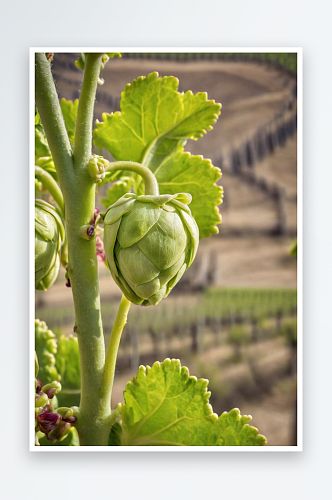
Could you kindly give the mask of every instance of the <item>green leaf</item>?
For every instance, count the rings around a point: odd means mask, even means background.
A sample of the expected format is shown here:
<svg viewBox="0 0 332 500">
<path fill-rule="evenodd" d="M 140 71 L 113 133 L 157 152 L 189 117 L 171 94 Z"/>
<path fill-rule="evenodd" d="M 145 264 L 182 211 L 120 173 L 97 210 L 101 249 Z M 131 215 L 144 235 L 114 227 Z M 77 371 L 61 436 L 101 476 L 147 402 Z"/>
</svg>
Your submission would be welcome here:
<svg viewBox="0 0 332 500">
<path fill-rule="evenodd" d="M 155 173 L 159 186 L 160 194 L 175 194 L 181 192 L 191 193 L 192 197 L 192 201 L 189 206 L 199 228 L 200 238 L 208 237 L 213 233 L 218 233 L 218 228 L 215 226 L 222 221 L 217 207 L 222 201 L 223 188 L 215 183 L 220 177 L 220 170 L 212 165 L 211 161 L 200 156 L 193 156 L 188 153 L 176 153 L 169 157 L 156 169 Z"/>
<path fill-rule="evenodd" d="M 122 428 L 121 424 L 119 422 L 115 422 L 112 427 L 110 432 L 108 446 L 121 446 L 121 442 Z"/>
<path fill-rule="evenodd" d="M 196 140 L 212 128 L 220 112 L 220 104 L 216 104 L 213 100 L 207 101 L 207 93 L 198 93 L 194 95 L 191 91 L 184 93 L 178 93 L 178 80 L 174 76 L 158 78 L 158 73 L 150 73 L 147 77 L 140 77 L 131 84 L 126 85 L 125 89 L 122 93 L 120 107 L 122 111 L 110 114 L 103 113 L 103 123 L 97 122 L 94 137 L 95 144 L 100 149 L 107 148 L 116 160 L 130 160 L 146 164 L 145 160 L 149 156 L 158 154 L 164 157 L 168 155 L 189 139 Z M 157 163 L 161 161 L 154 158 Z M 150 167 L 151 157 L 148 162 Z"/>
<path fill-rule="evenodd" d="M 35 125 L 38 125 L 40 122 L 40 116 L 37 108 L 35 105 Z"/>
<path fill-rule="evenodd" d="M 51 156 L 50 150 L 48 144 L 44 130 L 41 124 L 40 123 L 36 125 L 35 126 L 35 163 L 39 158 L 43 157 L 47 157 Z"/>
<path fill-rule="evenodd" d="M 251 420 L 251 416 L 241 416 L 239 409 L 234 409 L 229 412 L 224 412 L 219 418 L 213 411 L 209 401 L 210 394 L 207 390 L 208 381 L 190 376 L 187 367 L 181 367 L 179 360 L 166 359 L 163 363 L 155 362 L 152 367 L 140 367 L 136 376 L 127 385 L 124 394 L 125 403 L 121 406 L 122 426 L 121 446 L 254 446 L 264 445 L 266 441 L 265 437 L 258 434 L 258 430 L 248 425 Z"/>
<path fill-rule="evenodd" d="M 47 171 L 52 175 L 55 180 L 57 180 L 57 175 L 45 133 L 44 129 L 41 123 L 39 114 L 36 108 L 35 115 L 35 164 Z"/>
<path fill-rule="evenodd" d="M 110 188 L 106 192 L 107 197 L 101 200 L 106 209 L 107 208 L 118 200 L 122 196 L 130 191 L 133 185 L 134 181 L 133 177 L 123 177 L 118 181 L 114 182 Z"/>
<path fill-rule="evenodd" d="M 210 162 L 199 157 L 190 157 L 189 153 L 183 153 L 187 139 L 197 140 L 210 130 L 217 119 L 220 112 L 221 105 L 207 99 L 207 93 L 178 93 L 178 80 L 173 76 L 158 78 L 158 73 L 152 73 L 146 77 L 140 77 L 127 85 L 121 97 L 120 112 L 102 115 L 103 122 L 97 122 L 94 132 L 94 143 L 100 149 L 106 148 L 112 155 L 116 161 L 136 161 L 150 168 L 157 176 L 158 182 L 164 179 L 172 193 L 183 192 L 183 188 L 179 189 L 181 183 L 193 197 L 201 194 L 194 178 L 204 178 L 204 191 L 208 196 L 201 196 L 199 210 L 196 202 L 196 211 L 201 238 L 217 232 L 216 224 L 221 223 L 216 204 L 221 203 L 221 188 L 214 185 L 220 176 L 220 170 L 212 166 Z M 141 179 L 135 175 L 137 195 L 142 193 Z M 161 187 L 163 193 L 167 194 L 166 185 Z M 181 178 L 180 183 L 176 181 L 178 174 Z M 165 172 L 168 168 L 173 170 L 169 173 Z"/>
<path fill-rule="evenodd" d="M 40 116 L 36 107 L 35 108 L 35 163 L 39 158 L 44 157 L 51 156 L 50 150 L 48 144 L 45 133 L 44 129 L 40 120 Z"/>
<path fill-rule="evenodd" d="M 57 370 L 61 376 L 62 389 L 80 389 L 80 361 L 77 337 L 61 335 L 58 338 L 58 349 L 55 357 Z"/>
<path fill-rule="evenodd" d="M 110 58 L 121 58 L 122 56 L 122 54 L 120 53 L 106 53 L 106 55 Z"/>
<path fill-rule="evenodd" d="M 71 145 L 73 145 L 74 139 L 75 126 L 78 108 L 79 101 L 77 98 L 74 102 L 63 98 L 61 100 L 61 108 L 66 128 Z"/>
</svg>

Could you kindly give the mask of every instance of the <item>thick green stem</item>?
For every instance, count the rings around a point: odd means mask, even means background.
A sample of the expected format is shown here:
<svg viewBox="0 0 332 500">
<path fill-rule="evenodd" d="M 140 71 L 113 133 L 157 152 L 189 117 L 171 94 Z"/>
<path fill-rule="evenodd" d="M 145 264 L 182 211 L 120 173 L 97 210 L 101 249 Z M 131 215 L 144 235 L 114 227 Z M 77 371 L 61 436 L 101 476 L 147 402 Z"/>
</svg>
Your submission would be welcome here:
<svg viewBox="0 0 332 500">
<path fill-rule="evenodd" d="M 99 72 L 101 55 L 89 54 L 86 60 L 86 65 L 76 125 L 76 130 L 74 164 L 68 138 L 65 130 L 57 95 L 50 69 L 50 65 L 44 54 L 36 54 L 36 101 L 58 175 L 66 207 L 66 224 L 68 243 L 68 272 L 73 294 L 75 313 L 75 330 L 78 337 L 81 368 L 81 398 L 78 418 L 76 427 L 78 431 L 81 445 L 107 446 L 110 427 L 111 408 L 109 399 L 100 397 L 100 389 L 102 384 L 105 361 L 105 349 L 101 318 L 97 260 L 95 239 L 91 241 L 83 240 L 79 235 L 81 226 L 87 224 L 93 218 L 95 205 L 95 183 L 88 173 L 87 167 L 91 154 L 93 109 Z"/>
<path fill-rule="evenodd" d="M 66 209 L 69 213 L 67 225 L 69 266 L 68 271 L 72 288 L 75 308 L 75 329 L 78 337 L 81 367 L 81 388 L 80 417 L 76 425 L 80 439 L 80 445 L 102 445 L 107 446 L 110 427 L 109 419 L 111 414 L 110 401 L 107 397 L 100 397 L 100 389 L 102 384 L 105 361 L 105 349 L 101 315 L 97 260 L 96 255 L 96 240 L 89 241 L 82 239 L 79 235 L 81 226 L 88 224 L 93 217 L 95 206 L 95 185 L 89 175 L 87 168 L 91 156 L 92 140 L 92 125 L 95 97 L 100 69 L 101 54 L 87 54 L 86 64 L 75 129 L 74 166 L 76 181 L 68 208 L 66 203 Z"/>
<path fill-rule="evenodd" d="M 65 208 L 64 210 L 64 202 L 63 198 L 62 193 L 58 185 L 52 176 L 48 172 L 41 168 L 35 165 L 35 176 L 43 185 L 49 192 L 52 196 L 59 207 L 64 219 Z"/>
<path fill-rule="evenodd" d="M 111 163 L 106 160 L 102 160 L 105 166 L 105 172 L 120 170 L 129 171 L 135 172 L 141 176 L 144 182 L 145 188 L 145 194 L 148 195 L 159 196 L 159 188 L 158 183 L 156 178 L 152 172 L 149 168 L 145 167 L 139 163 L 130 161 L 118 161 Z"/>
<path fill-rule="evenodd" d="M 131 302 L 123 295 L 121 300 L 115 321 L 112 330 L 107 353 L 103 381 L 101 391 L 101 397 L 107 397 L 110 401 L 112 392 L 116 362 L 119 345 L 123 329 L 126 324 L 127 320 L 127 316 L 131 305 Z"/>
<path fill-rule="evenodd" d="M 51 65 L 44 53 L 37 53 L 35 56 L 35 96 L 36 104 L 46 135 L 53 159 L 58 175 L 60 184 L 64 197 L 69 194 L 70 188 L 68 180 L 72 180 L 73 174 L 73 161 L 72 152 L 61 109 L 51 70 Z"/>
</svg>

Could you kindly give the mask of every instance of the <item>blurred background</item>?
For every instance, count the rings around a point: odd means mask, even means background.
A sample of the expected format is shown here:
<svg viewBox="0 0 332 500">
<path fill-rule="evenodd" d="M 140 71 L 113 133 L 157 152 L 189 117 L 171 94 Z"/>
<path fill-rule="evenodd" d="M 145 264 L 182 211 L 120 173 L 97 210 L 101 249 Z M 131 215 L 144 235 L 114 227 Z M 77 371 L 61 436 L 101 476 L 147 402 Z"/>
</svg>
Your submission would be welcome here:
<svg viewBox="0 0 332 500">
<path fill-rule="evenodd" d="M 182 364 L 188 366 L 191 375 L 209 379 L 210 401 L 216 414 L 239 406 L 242 413 L 253 415 L 252 424 L 267 437 L 269 446 L 296 445 L 296 403 L 297 269 L 296 256 L 290 254 L 297 236 L 297 66 L 296 53 L 284 54 L 257 53 L 253 54 L 185 53 L 129 54 L 110 60 L 103 71 L 104 85 L 98 86 L 94 119 L 100 119 L 103 112 L 111 113 L 120 109 L 121 94 L 125 85 L 156 70 L 160 76 L 176 76 L 179 80 L 179 91 L 207 92 L 209 98 L 222 104 L 221 115 L 213 130 L 197 141 L 187 141 L 186 150 L 210 159 L 222 172 L 220 183 L 224 189 L 224 200 L 220 208 L 223 221 L 216 236 L 201 240 L 196 260 L 170 295 L 156 307 L 143 308 L 132 305 L 119 350 L 112 406 L 123 400 L 125 385 L 135 374 L 140 364 L 150 365 L 167 357 L 180 359 Z M 36 318 L 43 320 L 54 333 L 68 337 L 73 335 L 74 317 L 71 290 L 66 287 L 64 274 L 62 270 L 55 285 L 46 292 L 36 292 Z M 74 100 L 78 98 L 83 74 L 74 64 L 80 54 L 56 53 L 52 66 L 59 97 Z M 109 338 L 121 294 L 105 265 L 100 262 L 99 267 L 102 310 L 106 342 Z M 69 404 L 79 404 L 79 388 L 68 367 L 62 367 L 63 397 L 67 396 Z M 98 193 L 97 207 L 103 209 L 102 201 L 108 186 L 103 186 Z M 111 159 L 109 153 L 102 151 L 105 157 Z"/>
</svg>

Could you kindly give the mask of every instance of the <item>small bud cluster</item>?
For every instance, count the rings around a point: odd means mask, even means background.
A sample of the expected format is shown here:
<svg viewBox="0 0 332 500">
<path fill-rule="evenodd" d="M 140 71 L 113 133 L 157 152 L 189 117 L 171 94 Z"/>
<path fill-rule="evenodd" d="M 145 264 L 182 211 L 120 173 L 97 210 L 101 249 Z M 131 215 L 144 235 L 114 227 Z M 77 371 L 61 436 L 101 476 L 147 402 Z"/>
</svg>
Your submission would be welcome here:
<svg viewBox="0 0 332 500">
<path fill-rule="evenodd" d="M 102 161 L 103 159 L 102 157 L 97 155 L 93 155 L 90 159 L 88 166 L 88 170 L 90 175 L 95 181 L 97 184 L 103 181 L 105 177 L 105 166 Z"/>
<path fill-rule="evenodd" d="M 55 357 L 57 352 L 57 340 L 55 335 L 48 327 L 45 322 L 35 318 L 35 340 L 36 354 L 38 357 L 36 365 L 36 372 L 35 374 L 36 378 L 39 369 L 39 378 L 43 380 L 47 383 L 57 380 L 57 381 L 61 380 L 56 366 L 56 361 Z M 41 367 L 37 366 L 39 361 Z"/>
<path fill-rule="evenodd" d="M 61 384 L 55 381 L 44 386 L 42 384 L 38 379 L 35 379 L 36 390 L 35 403 L 35 420 L 36 424 L 35 429 L 36 433 L 39 431 L 45 434 L 46 438 L 50 441 L 54 443 L 60 440 L 66 436 L 70 430 L 70 426 L 75 424 L 76 420 L 73 409 L 71 408 L 58 408 L 55 410 L 51 403 L 51 401 L 57 393 L 59 393 L 61 389 Z M 36 439 L 36 445 L 39 445 L 37 437 Z"/>
</svg>

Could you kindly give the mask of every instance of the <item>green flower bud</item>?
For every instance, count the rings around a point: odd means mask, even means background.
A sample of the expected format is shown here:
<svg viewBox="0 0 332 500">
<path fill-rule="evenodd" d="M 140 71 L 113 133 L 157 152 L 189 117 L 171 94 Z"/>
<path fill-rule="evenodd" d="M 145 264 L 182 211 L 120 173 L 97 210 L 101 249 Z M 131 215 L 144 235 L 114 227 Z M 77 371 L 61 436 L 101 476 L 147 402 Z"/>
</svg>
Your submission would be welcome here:
<svg viewBox="0 0 332 500">
<path fill-rule="evenodd" d="M 103 158 L 97 155 L 93 155 L 90 159 L 88 166 L 88 170 L 91 177 L 94 178 L 96 183 L 100 183 L 105 177 L 105 168 L 104 164 L 100 161 Z"/>
<path fill-rule="evenodd" d="M 42 200 L 36 200 L 35 203 L 35 288 L 39 290 L 47 290 L 54 282 L 59 272 L 60 262 L 58 254 L 61 243 L 64 239 L 64 228 L 60 217 L 53 206 Z"/>
<path fill-rule="evenodd" d="M 47 404 L 48 402 L 48 398 L 47 394 L 44 394 L 36 396 L 35 407 L 38 408 L 43 406 Z"/>
<path fill-rule="evenodd" d="M 128 299 L 135 304 L 150 305 L 156 305 L 167 296 L 193 261 L 197 251 L 199 239 L 199 231 L 196 223 L 187 205 L 191 200 L 191 195 L 183 193 L 181 194 L 153 196 L 149 195 L 138 196 L 129 192 L 109 207 L 104 215 L 104 245 L 107 264 L 115 281 Z"/>
</svg>

